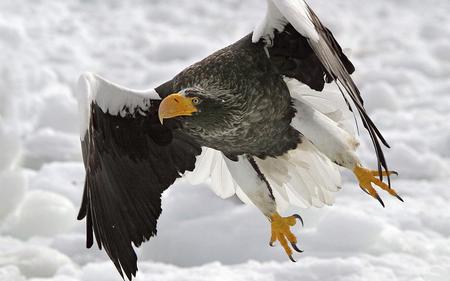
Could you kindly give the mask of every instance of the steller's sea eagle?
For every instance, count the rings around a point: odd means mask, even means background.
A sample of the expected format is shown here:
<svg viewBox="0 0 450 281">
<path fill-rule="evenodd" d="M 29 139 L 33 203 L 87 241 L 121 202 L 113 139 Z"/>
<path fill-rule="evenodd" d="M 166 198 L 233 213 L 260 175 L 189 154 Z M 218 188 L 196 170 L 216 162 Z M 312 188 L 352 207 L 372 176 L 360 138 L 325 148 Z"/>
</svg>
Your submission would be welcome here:
<svg viewBox="0 0 450 281">
<path fill-rule="evenodd" d="M 390 174 L 381 146 L 389 146 L 365 111 L 360 93 L 350 75 L 355 69 L 331 33 L 303 0 L 267 0 L 267 14 L 253 32 L 231 45 L 188 67 L 169 81 L 154 89 L 143 91 L 134 91 L 114 84 L 97 75 L 86 73 L 79 79 L 78 94 L 81 116 L 81 143 L 86 174 L 83 198 L 78 219 L 86 218 L 87 232 L 87 247 L 91 247 L 95 240 L 100 248 L 104 248 L 121 275 L 131 280 L 137 271 L 137 257 L 133 248 L 157 234 L 157 219 L 161 212 L 161 194 L 179 178 L 185 176 L 193 182 L 201 182 L 210 179 L 214 190 L 222 197 L 230 196 L 235 193 L 244 201 L 253 203 L 268 219 L 271 225 L 270 245 L 278 241 L 293 262 L 293 250 L 301 252 L 296 245 L 297 239 L 290 229 L 299 220 L 303 223 L 299 215 L 281 217 L 282 206 L 290 205 L 306 207 L 333 203 L 333 195 L 340 187 L 340 166 L 353 171 L 362 190 L 383 203 L 374 187 L 378 187 L 401 200 L 390 184 Z M 379 167 L 375 171 L 364 168 L 356 153 L 358 141 L 353 132 L 344 126 L 343 117 L 350 111 L 359 116 L 373 143 Z M 343 100 L 336 100 L 323 91 L 325 83 L 336 83 Z"/>
</svg>

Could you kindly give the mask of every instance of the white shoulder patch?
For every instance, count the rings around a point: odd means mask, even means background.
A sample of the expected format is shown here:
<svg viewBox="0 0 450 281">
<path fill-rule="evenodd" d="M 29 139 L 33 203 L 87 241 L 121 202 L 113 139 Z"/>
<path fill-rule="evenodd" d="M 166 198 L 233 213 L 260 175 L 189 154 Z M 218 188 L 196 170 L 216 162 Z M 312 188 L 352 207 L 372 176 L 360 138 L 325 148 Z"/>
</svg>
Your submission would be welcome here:
<svg viewBox="0 0 450 281">
<path fill-rule="evenodd" d="M 154 89 L 140 91 L 126 88 L 113 83 L 105 79 L 98 75 L 91 73 L 84 73 L 79 78 L 76 92 L 79 106 L 80 124 L 80 136 L 82 140 L 88 128 L 90 116 L 90 108 L 91 104 L 95 103 L 101 108 L 103 112 L 108 112 L 112 115 L 119 115 L 123 116 L 127 113 L 133 113 L 137 110 L 141 112 L 148 109 L 150 99 L 151 100 L 161 99 L 158 94 Z"/>
<path fill-rule="evenodd" d="M 308 6 L 304 0 L 267 0 L 267 7 L 266 14 L 263 20 L 258 24 L 254 30 L 252 38 L 252 42 L 256 43 L 262 38 L 269 40 L 273 38 L 275 30 L 282 31 L 289 22 L 300 34 L 309 39 L 317 42 L 319 39 L 319 35 L 311 19 Z"/>
</svg>

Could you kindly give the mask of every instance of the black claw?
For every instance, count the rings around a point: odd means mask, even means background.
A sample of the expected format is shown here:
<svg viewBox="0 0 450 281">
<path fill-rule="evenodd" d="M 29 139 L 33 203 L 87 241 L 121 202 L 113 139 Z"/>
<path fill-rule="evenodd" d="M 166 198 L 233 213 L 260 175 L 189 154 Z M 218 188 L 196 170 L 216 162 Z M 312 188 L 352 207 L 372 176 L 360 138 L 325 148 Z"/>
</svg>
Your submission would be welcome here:
<svg viewBox="0 0 450 281">
<path fill-rule="evenodd" d="M 398 176 L 400 174 L 396 171 L 391 171 L 391 174 Z"/>
<path fill-rule="evenodd" d="M 376 194 L 376 198 L 383 207 L 384 209 L 385 207 L 385 205 L 383 201 L 378 194 Z"/>
<path fill-rule="evenodd" d="M 395 195 L 397 199 L 401 201 L 401 202 L 405 202 L 404 201 L 399 195 Z"/>
<path fill-rule="evenodd" d="M 289 259 L 293 262 L 295 263 L 297 261 L 291 256 L 293 255 L 289 255 Z"/>
<path fill-rule="evenodd" d="M 301 222 L 303 228 L 304 225 L 304 222 L 301 216 L 297 214 L 293 214 L 295 215 L 291 215 L 296 218 Z"/>
<path fill-rule="evenodd" d="M 303 251 L 299 249 L 295 243 L 291 242 L 291 245 L 294 250 L 300 253 L 303 253 Z"/>
</svg>

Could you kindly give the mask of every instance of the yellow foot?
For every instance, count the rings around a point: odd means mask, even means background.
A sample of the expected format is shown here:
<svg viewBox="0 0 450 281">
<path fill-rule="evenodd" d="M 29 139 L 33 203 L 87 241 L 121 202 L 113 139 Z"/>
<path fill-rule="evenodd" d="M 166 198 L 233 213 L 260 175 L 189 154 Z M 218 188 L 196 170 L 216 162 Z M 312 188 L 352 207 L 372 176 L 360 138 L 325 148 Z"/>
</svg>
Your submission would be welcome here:
<svg viewBox="0 0 450 281">
<path fill-rule="evenodd" d="M 403 202 L 403 199 L 398 195 L 396 191 L 376 177 L 380 175 L 378 171 L 369 170 L 360 166 L 356 166 L 353 171 L 359 183 L 360 188 L 368 194 L 379 201 L 384 208 L 384 203 L 373 186 L 372 184 L 379 187 L 398 199 Z M 383 171 L 382 174 L 383 176 L 398 175 L 398 173 L 393 171 Z"/>
<path fill-rule="evenodd" d="M 291 261 L 296 262 L 293 257 L 293 253 L 292 249 L 298 252 L 304 252 L 297 248 L 297 240 L 296 236 L 291 232 L 290 228 L 296 224 L 297 218 L 301 223 L 303 227 L 303 222 L 302 218 L 298 215 L 294 215 L 289 217 L 282 217 L 277 213 L 275 213 L 270 216 L 271 222 L 271 237 L 269 245 L 273 247 L 275 241 L 279 241 L 282 246 L 289 257 Z M 287 243 L 289 242 L 291 246 Z"/>
</svg>

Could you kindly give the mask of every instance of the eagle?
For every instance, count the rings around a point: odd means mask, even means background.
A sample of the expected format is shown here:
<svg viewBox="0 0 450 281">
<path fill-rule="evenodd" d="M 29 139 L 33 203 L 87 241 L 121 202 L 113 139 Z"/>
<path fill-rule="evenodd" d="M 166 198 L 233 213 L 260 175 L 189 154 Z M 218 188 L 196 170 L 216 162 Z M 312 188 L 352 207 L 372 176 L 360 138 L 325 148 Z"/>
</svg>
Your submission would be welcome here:
<svg viewBox="0 0 450 281">
<path fill-rule="evenodd" d="M 301 252 L 297 245 L 297 238 L 291 229 L 297 222 L 304 223 L 300 215 L 281 216 L 287 205 L 304 207 L 328 205 L 333 202 L 334 193 L 340 189 L 341 166 L 353 172 L 361 189 L 384 205 L 376 187 L 403 201 L 390 184 L 390 176 L 397 172 L 389 171 L 382 147 L 390 147 L 365 110 L 362 97 L 351 75 L 356 70 L 333 35 L 304 0 L 267 0 L 267 10 L 263 19 L 250 34 L 183 70 L 170 80 L 155 88 L 139 91 L 117 85 L 96 74 L 86 73 L 80 77 L 77 90 L 81 120 L 81 145 L 86 174 L 81 206 L 78 219 L 86 219 L 87 247 L 92 247 L 95 240 L 99 248 L 105 250 L 122 277 L 131 280 L 137 273 L 137 256 L 134 249 L 157 234 L 157 222 L 161 212 L 161 194 L 178 179 L 183 177 L 197 183 L 209 180 L 214 189 L 224 198 L 236 193 L 243 201 L 255 205 L 268 220 L 271 230 L 270 246 L 278 241 L 292 262 L 294 251 Z M 378 166 L 372 170 L 365 167 L 356 152 L 358 140 L 354 132 L 346 127 L 343 121 L 350 114 L 364 126 L 373 144 Z M 331 98 L 331 94 L 323 89 L 329 84 L 338 88 L 338 100 Z"/>
</svg>

